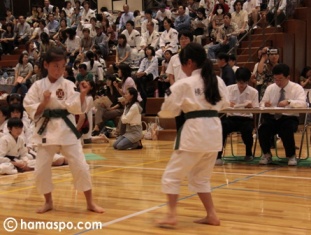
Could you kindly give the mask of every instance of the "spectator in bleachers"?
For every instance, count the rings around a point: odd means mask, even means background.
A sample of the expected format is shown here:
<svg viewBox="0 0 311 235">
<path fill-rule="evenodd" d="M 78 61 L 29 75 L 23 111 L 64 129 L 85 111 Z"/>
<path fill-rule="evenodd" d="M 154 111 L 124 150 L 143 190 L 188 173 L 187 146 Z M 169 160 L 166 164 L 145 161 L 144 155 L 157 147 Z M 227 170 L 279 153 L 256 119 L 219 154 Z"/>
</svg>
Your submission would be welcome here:
<svg viewBox="0 0 311 235">
<path fill-rule="evenodd" d="M 101 23 L 99 22 L 97 22 L 95 27 L 96 29 L 96 36 L 94 38 L 94 46 L 98 46 L 100 49 L 102 57 L 105 58 L 108 56 L 109 52 L 108 40 L 109 40 L 106 34 L 104 33 L 103 32 L 103 28 Z"/>
<path fill-rule="evenodd" d="M 125 28 L 128 21 L 134 21 L 134 19 L 133 12 L 131 12 L 129 11 L 129 7 L 126 3 L 124 6 L 123 4 L 123 12 L 124 12 L 120 18 L 119 22 L 118 31 L 118 32 L 122 32 Z"/>
<path fill-rule="evenodd" d="M 85 28 L 82 30 L 83 34 L 83 38 L 81 40 L 79 52 L 80 54 L 83 53 L 85 54 L 86 53 L 91 50 L 94 45 L 94 39 L 90 37 L 90 32 L 89 28 Z"/>
<path fill-rule="evenodd" d="M 114 64 L 109 66 L 114 68 L 114 71 L 117 71 L 120 64 L 122 63 L 126 64 L 130 64 L 131 60 L 130 58 L 131 50 L 130 46 L 127 44 L 127 40 L 125 35 L 121 34 L 119 35 L 118 36 L 118 44 L 116 50 L 116 56 L 115 58 L 116 60 Z"/>
<path fill-rule="evenodd" d="M 74 2 L 75 8 L 79 9 L 79 10 L 82 14 L 83 8 L 83 6 L 81 6 L 82 2 L 78 0 L 77 0 L 75 1 Z"/>
<path fill-rule="evenodd" d="M 253 147 L 253 127 L 254 123 L 253 118 L 253 114 L 234 113 L 232 114 L 227 114 L 227 116 L 222 118 L 221 120 L 223 132 L 223 145 L 224 147 L 227 137 L 227 135 L 233 132 L 237 131 L 241 133 L 243 141 L 245 145 L 245 156 L 244 160 L 249 161 L 253 160 L 252 145 Z M 229 95 L 230 107 L 241 107 L 248 108 L 259 107 L 258 96 L 258 91 L 248 85 L 251 76 L 251 72 L 246 68 L 243 67 L 238 69 L 235 76 L 237 84 L 232 85 L 228 86 Z M 216 165 L 223 165 L 222 158 L 223 151 L 219 151 L 216 163 Z"/>
<path fill-rule="evenodd" d="M 35 41 L 29 41 L 26 45 L 26 50 L 22 52 L 28 54 L 28 59 L 31 64 L 35 64 L 34 63 L 39 61 L 39 51 L 34 42 Z"/>
<path fill-rule="evenodd" d="M 54 6 L 53 9 L 53 11 L 54 19 L 58 21 L 59 23 L 60 17 L 60 10 L 58 6 Z"/>
<path fill-rule="evenodd" d="M 216 41 L 219 43 L 209 47 L 208 52 L 208 58 L 211 59 L 215 59 L 218 53 L 223 52 L 227 53 L 230 50 L 235 47 L 236 47 L 237 41 L 237 36 L 239 33 L 238 27 L 237 27 L 236 23 L 232 22 L 231 19 L 231 15 L 232 14 L 228 13 L 224 15 L 224 24 L 218 28 L 218 31 Z"/>
<path fill-rule="evenodd" d="M 50 39 L 48 34 L 44 32 L 42 32 L 40 36 L 41 40 L 40 44 L 39 57 L 42 58 L 50 48 L 56 46 L 56 43 L 52 40 Z"/>
<path fill-rule="evenodd" d="M 267 10 L 268 12 L 266 16 L 269 26 L 274 26 L 281 27 L 281 25 L 284 21 L 286 17 L 285 15 L 286 11 L 285 13 L 287 2 L 287 0 L 269 0 L 268 6 Z"/>
<path fill-rule="evenodd" d="M 74 11 L 71 17 L 71 27 L 76 30 L 80 25 L 81 23 L 80 24 L 81 20 L 81 12 L 79 8 L 74 8 Z"/>
<path fill-rule="evenodd" d="M 111 23 L 107 20 L 109 19 L 103 19 L 102 23 L 103 29 L 103 33 L 105 33 L 108 38 L 107 41 L 108 39 L 108 44 L 109 48 L 110 48 L 116 45 L 117 43 L 116 37 L 116 33 L 113 27 L 113 24 L 109 24 Z"/>
<path fill-rule="evenodd" d="M 74 63 L 75 59 L 79 53 L 79 49 L 80 47 L 81 41 L 80 37 L 76 36 L 76 32 L 74 29 L 70 28 L 69 27 L 66 31 L 67 38 L 65 42 L 66 50 L 67 54 L 69 57 L 69 64 L 73 65 L 72 64 Z"/>
<path fill-rule="evenodd" d="M 58 31 L 53 37 L 53 38 L 55 41 L 57 46 L 59 46 L 63 48 L 64 50 L 65 48 L 65 44 L 67 37 L 66 30 L 68 29 L 67 25 L 67 21 L 64 19 L 63 18 L 60 22 L 60 26 Z"/>
<path fill-rule="evenodd" d="M 179 59 L 179 54 L 175 54 L 171 59 L 168 65 L 166 72 L 168 74 L 168 78 L 170 82 L 171 85 L 177 81 L 179 80 L 187 77 L 186 75 L 181 68 L 180 57 Z M 178 36 L 179 43 L 182 49 L 191 42 L 193 41 L 193 35 L 191 31 L 187 30 L 183 31 L 181 31 Z"/>
<path fill-rule="evenodd" d="M 169 80 L 168 75 L 166 72 L 168 65 L 173 54 L 170 50 L 166 50 L 164 53 L 164 60 L 162 61 L 161 68 L 160 76 L 158 80 L 158 85 L 159 97 L 164 97 L 165 91 L 170 87 L 170 83 Z"/>
<path fill-rule="evenodd" d="M 237 35 L 242 35 L 246 33 L 247 32 L 249 28 L 248 23 L 248 15 L 246 11 L 242 9 L 243 4 L 242 0 L 238 0 L 233 3 L 234 11 L 232 14 L 232 22 L 236 23 L 239 31 L 239 34 Z"/>
<path fill-rule="evenodd" d="M 139 68 L 136 74 L 135 75 L 135 79 L 137 86 L 143 100 L 142 107 L 144 113 L 146 105 L 147 97 L 154 97 L 154 93 L 155 89 L 154 87 L 149 85 L 151 84 L 153 85 L 152 81 L 158 78 L 158 60 L 156 56 L 155 58 L 155 51 L 153 47 L 149 46 L 145 48 L 145 56 L 140 63 Z"/>
<path fill-rule="evenodd" d="M 35 81 L 42 79 L 40 78 L 42 78 L 41 73 L 41 68 L 39 63 L 38 62 L 34 64 L 33 73 L 35 73 L 31 76 L 30 80 L 32 85 Z"/>
<path fill-rule="evenodd" d="M 90 37 L 94 38 L 97 34 L 96 28 L 97 20 L 95 17 L 92 17 L 90 20 L 90 28 L 89 26 L 90 32 Z M 101 26 L 101 28 L 102 28 L 101 24 L 97 24 L 100 25 L 97 27 Z M 100 23 L 99 21 L 98 23 Z"/>
<path fill-rule="evenodd" d="M 50 4 L 50 1 L 48 0 L 44 0 L 44 6 L 43 10 L 46 15 L 50 15 L 48 14 L 53 13 L 53 10 L 54 6 Z"/>
<path fill-rule="evenodd" d="M 36 6 L 32 6 L 32 8 L 31 15 L 27 17 L 26 18 L 26 22 L 32 26 L 33 24 L 33 23 L 37 22 L 37 8 Z"/>
<path fill-rule="evenodd" d="M 103 95 L 108 97 L 112 103 L 110 107 L 107 107 L 103 104 L 101 104 L 95 101 L 95 106 L 96 110 L 95 115 L 95 124 L 92 132 L 92 136 L 94 136 L 99 135 L 101 131 L 105 126 L 107 121 L 115 119 L 117 117 L 121 116 L 124 110 L 123 106 L 118 100 L 118 98 L 122 96 L 120 94 L 114 85 L 115 82 L 116 84 L 116 77 L 113 75 L 108 75 L 107 77 L 106 84 Z"/>
<path fill-rule="evenodd" d="M 250 26 L 255 25 L 254 28 L 257 28 L 257 25 L 256 25 L 260 17 L 259 12 L 260 14 L 260 10 L 261 0 L 247 0 L 249 1 L 245 1 L 243 5 L 243 9 L 248 13 L 249 21 L 248 19 L 249 23 Z"/>
<path fill-rule="evenodd" d="M 43 11 L 43 10 L 42 6 L 37 6 L 37 19 L 38 21 L 42 20 L 46 20 L 46 15 Z"/>
<path fill-rule="evenodd" d="M 11 92 L 12 93 L 17 93 L 19 89 L 21 89 L 21 93 L 24 97 L 28 90 L 27 85 L 28 84 L 30 83 L 30 78 L 32 74 L 33 70 L 33 67 L 31 63 L 29 63 L 28 58 L 28 54 L 24 53 L 22 53 L 19 58 L 18 64 L 16 65 L 15 70 L 15 77 L 14 86 Z"/>
<path fill-rule="evenodd" d="M 31 34 L 31 30 L 30 26 L 25 20 L 24 16 L 19 16 L 19 22 L 16 27 L 15 30 L 16 34 L 15 41 L 15 46 L 19 45 L 20 44 L 25 44 L 29 39 Z"/>
<path fill-rule="evenodd" d="M 13 25 L 16 25 L 16 20 L 13 14 L 12 15 L 12 11 L 10 9 L 6 9 L 6 12 L 5 23 L 13 23 Z"/>
<path fill-rule="evenodd" d="M 189 10 L 189 16 L 194 19 L 194 17 L 195 19 L 197 15 L 197 11 L 199 7 L 199 2 L 198 2 L 194 0 L 187 0 L 187 6 Z"/>
<path fill-rule="evenodd" d="M 159 44 L 160 48 L 161 49 L 157 50 L 156 55 L 157 57 L 162 58 L 163 54 L 166 50 L 171 50 L 174 55 L 178 50 L 178 32 L 173 28 L 172 27 L 173 24 L 171 19 L 165 18 L 164 21 L 164 26 L 165 30 L 161 33 Z"/>
<path fill-rule="evenodd" d="M 141 32 L 142 36 L 146 31 L 147 33 L 147 23 L 149 22 L 153 22 L 154 26 L 154 31 L 159 31 L 159 25 L 157 20 L 152 18 L 152 11 L 151 9 L 147 9 L 145 12 L 145 19 L 142 23 L 141 28 Z"/>
<path fill-rule="evenodd" d="M 201 7 L 196 11 L 197 17 L 192 21 L 193 35 L 197 36 L 196 37 L 196 42 L 201 45 L 202 45 L 202 38 L 206 35 L 209 22 L 209 21 L 206 16 L 205 11 L 205 9 Z"/>
<path fill-rule="evenodd" d="M 108 12 L 108 8 L 106 7 L 101 7 L 101 8 L 100 10 L 103 16 L 103 19 L 107 19 L 109 21 L 109 25 L 113 25 L 114 24 L 114 20 L 112 14 Z"/>
<path fill-rule="evenodd" d="M 65 10 L 61 10 L 60 14 L 60 18 L 59 21 L 64 20 L 66 21 L 67 26 L 70 26 L 71 25 L 71 21 L 70 17 L 68 17 Z"/>
<path fill-rule="evenodd" d="M 146 47 L 151 46 L 156 50 L 158 49 L 159 42 L 159 38 L 160 36 L 158 32 L 154 30 L 154 23 L 152 22 L 148 22 L 147 25 L 147 30 L 143 35 L 142 33 L 142 37 L 141 44 L 140 45 L 141 49 L 139 53 L 140 53 L 140 57 L 143 58 L 145 53 L 145 51 L 144 51 Z"/>
<path fill-rule="evenodd" d="M 142 145 L 141 141 L 142 137 L 142 130 L 141 115 L 142 109 L 139 104 L 138 97 L 138 91 L 134 87 L 130 87 L 126 89 L 124 96 L 126 104 L 123 115 L 121 117 L 121 122 L 126 125 L 125 132 L 120 135 L 117 139 L 113 145 L 114 148 L 118 150 L 137 149 L 142 149 Z"/>
<path fill-rule="evenodd" d="M 214 11 L 215 4 L 215 0 L 200 0 L 199 4 L 199 8 L 200 7 L 204 8 L 206 13 L 206 17 L 210 20 L 212 15 L 213 9 Z"/>
<path fill-rule="evenodd" d="M 44 19 L 40 19 L 37 23 L 33 24 L 36 25 L 38 24 L 38 27 L 34 27 L 34 30 L 31 37 L 30 37 L 29 41 L 35 40 L 37 46 L 39 47 L 39 42 L 40 44 L 41 40 L 40 36 L 42 32 L 44 32 L 48 34 L 49 34 L 49 31 L 47 27 L 46 28 L 46 23 Z"/>
<path fill-rule="evenodd" d="M 132 21 L 128 21 L 126 24 L 126 28 L 123 32 L 122 30 L 122 34 L 126 36 L 127 42 L 128 44 L 131 48 L 131 60 L 137 64 L 138 64 L 139 59 L 141 59 L 139 53 L 141 40 L 141 36 L 139 32 L 138 31 L 134 29 L 134 22 Z"/>
<path fill-rule="evenodd" d="M 134 21 L 134 28 L 138 30 L 141 26 L 143 19 L 139 10 L 135 10 L 133 13 Z"/>
<path fill-rule="evenodd" d="M 14 48 L 14 42 L 16 35 L 16 34 L 14 31 L 14 26 L 12 22 L 8 22 L 10 23 L 6 23 L 4 27 L 5 31 L 5 32 L 2 33 L 0 40 L 2 46 L 3 52 L 3 54 L 10 54 L 13 52 Z"/>
<path fill-rule="evenodd" d="M 159 28 L 159 32 L 163 32 L 165 30 L 164 26 L 163 22 L 164 24 L 164 19 L 166 18 L 171 19 L 171 15 L 172 15 L 171 11 L 168 9 L 166 9 L 166 7 L 164 3 L 161 3 L 159 6 L 159 10 L 157 11 L 155 19 L 158 20 Z"/>
<path fill-rule="evenodd" d="M 76 81 L 73 69 L 71 66 L 66 66 L 63 76 L 64 78 L 73 82 L 74 83 L 76 83 Z"/>
<path fill-rule="evenodd" d="M 74 11 L 74 7 L 73 9 L 72 4 L 70 1 L 66 1 L 65 4 L 65 6 L 61 9 L 65 11 L 68 18 L 72 18 L 71 17 Z"/>
<path fill-rule="evenodd" d="M 59 28 L 59 24 L 60 25 L 58 21 L 54 19 L 54 15 L 53 13 L 49 13 L 48 16 L 48 22 L 47 27 L 49 31 L 49 36 L 52 37 L 56 34 Z"/>
<path fill-rule="evenodd" d="M 218 0 L 218 4 L 217 3 L 214 7 L 213 14 L 213 15 L 217 14 L 217 12 L 219 8 L 219 6 L 218 6 L 219 4 L 223 6 L 223 14 L 225 14 L 229 12 L 229 5 L 225 3 L 225 0 Z"/>
<path fill-rule="evenodd" d="M 174 26 L 177 31 L 179 32 L 183 30 L 189 30 L 191 27 L 191 17 L 189 15 L 185 14 L 185 10 L 186 10 L 185 6 L 180 5 L 178 8 L 178 15 L 175 20 L 174 22 Z"/>
<path fill-rule="evenodd" d="M 229 59 L 229 55 L 228 55 L 225 53 L 219 53 L 217 57 L 217 63 L 221 71 L 220 72 L 220 76 L 223 80 L 227 87 L 228 86 L 234 84 L 235 84 L 235 75 L 233 70 L 228 63 Z"/>
<path fill-rule="evenodd" d="M 78 68 L 79 72 L 76 78 L 76 85 L 80 85 L 78 84 L 82 81 L 91 81 L 95 82 L 94 81 L 93 75 L 89 72 L 87 70 L 87 65 L 85 64 L 79 64 Z"/>
<path fill-rule="evenodd" d="M 87 67 L 87 71 L 91 73 L 93 76 L 95 82 L 102 81 L 104 80 L 104 72 L 102 64 L 98 61 L 95 61 L 95 55 L 92 51 L 88 51 L 87 53 L 86 51 L 86 55 L 87 61 L 85 62 L 81 61 L 84 65 L 85 63 Z"/>
<path fill-rule="evenodd" d="M 229 54 L 228 64 L 229 64 L 232 69 L 233 69 L 233 70 L 235 74 L 238 68 L 239 68 L 236 64 L 236 56 L 233 54 Z"/>
<path fill-rule="evenodd" d="M 219 27 L 221 27 L 224 23 L 224 6 L 221 4 L 216 4 L 215 7 L 217 9 L 215 14 L 213 14 L 212 19 L 212 28 L 210 32 L 209 32 L 211 40 L 212 41 L 216 41 L 216 39 L 218 32 Z"/>
<path fill-rule="evenodd" d="M 91 9 L 90 8 L 90 3 L 88 1 L 84 1 L 83 4 L 83 10 L 81 16 L 81 24 L 84 25 L 90 24 L 90 21 L 92 17 L 96 17 L 95 11 Z"/>
<path fill-rule="evenodd" d="M 311 88 L 311 66 L 307 66 L 303 68 L 300 74 L 300 79 L 299 77 L 300 83 L 300 84 L 304 89 L 305 91 L 310 92 Z M 309 104 L 310 102 L 311 100 L 309 100 Z M 310 95 L 311 97 L 311 94 Z"/>
</svg>

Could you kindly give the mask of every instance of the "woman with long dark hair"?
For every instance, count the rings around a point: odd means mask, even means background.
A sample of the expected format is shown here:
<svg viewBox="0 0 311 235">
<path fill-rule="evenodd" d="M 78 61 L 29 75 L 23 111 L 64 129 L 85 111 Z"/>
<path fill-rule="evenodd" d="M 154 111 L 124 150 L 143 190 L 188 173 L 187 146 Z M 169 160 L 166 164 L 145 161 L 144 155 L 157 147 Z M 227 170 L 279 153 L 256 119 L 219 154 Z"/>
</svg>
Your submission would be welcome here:
<svg viewBox="0 0 311 235">
<path fill-rule="evenodd" d="M 121 117 L 121 122 L 126 125 L 125 132 L 123 135 L 119 136 L 113 145 L 114 148 L 118 150 L 137 149 L 141 149 L 142 147 L 141 141 L 142 137 L 142 133 L 141 114 L 142 109 L 139 104 L 138 97 L 138 91 L 133 87 L 129 87 L 126 91 L 124 95 L 125 101 L 125 107 L 123 115 Z"/>
<path fill-rule="evenodd" d="M 92 51 L 88 51 L 86 54 L 86 58 L 89 60 L 87 62 L 83 62 L 87 67 L 87 71 L 91 73 L 97 82 L 98 81 L 102 81 L 104 73 L 102 64 L 99 61 L 95 60 L 95 55 Z"/>
<path fill-rule="evenodd" d="M 14 48 L 14 41 L 16 34 L 14 31 L 14 26 L 12 22 L 8 22 L 4 27 L 5 31 L 2 35 L 0 39 L 1 44 L 3 49 L 3 54 L 10 54 L 13 52 Z"/>
<path fill-rule="evenodd" d="M 12 93 L 17 93 L 18 89 L 21 88 L 21 93 L 23 96 L 27 93 L 29 84 L 31 84 L 30 79 L 31 76 L 33 71 L 33 67 L 31 63 L 29 63 L 28 56 L 28 54 L 26 53 L 22 53 L 19 58 L 18 64 L 16 65 L 15 70 L 15 77 L 14 86 L 12 90 Z"/>
<path fill-rule="evenodd" d="M 217 77 L 214 71 L 212 62 L 206 58 L 206 53 L 204 49 L 201 45 L 194 43 L 190 43 L 180 51 L 179 56 L 183 72 L 187 75 L 187 78 L 180 80 L 172 85 L 168 92 L 159 115 L 163 117 L 168 117 L 177 116 L 184 111 L 186 120 L 183 126 L 179 131 L 175 143 L 175 149 L 162 177 L 162 191 L 167 194 L 169 210 L 167 216 L 162 220 L 158 221 L 158 226 L 175 226 L 177 223 L 176 209 L 180 185 L 185 176 L 188 176 L 189 189 L 197 193 L 204 206 L 207 216 L 194 222 L 198 223 L 214 225 L 220 225 L 220 221 L 217 215 L 212 201 L 210 179 L 217 156 L 217 152 L 222 149 L 222 128 L 220 119 L 218 116 L 218 111 L 229 106 L 228 93 L 227 89 L 221 78 Z"/>
</svg>

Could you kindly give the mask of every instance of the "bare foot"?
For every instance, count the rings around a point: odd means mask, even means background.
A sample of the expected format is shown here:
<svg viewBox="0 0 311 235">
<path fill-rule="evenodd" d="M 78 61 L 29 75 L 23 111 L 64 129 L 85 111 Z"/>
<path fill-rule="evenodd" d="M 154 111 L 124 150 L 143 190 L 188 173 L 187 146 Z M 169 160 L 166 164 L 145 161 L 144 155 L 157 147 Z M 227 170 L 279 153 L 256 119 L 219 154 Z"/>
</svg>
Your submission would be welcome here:
<svg viewBox="0 0 311 235">
<path fill-rule="evenodd" d="M 177 221 L 176 217 L 167 216 L 167 217 L 161 220 L 156 221 L 156 225 L 163 228 L 173 228 L 177 225 Z"/>
<path fill-rule="evenodd" d="M 103 208 L 99 206 L 94 203 L 90 204 L 92 205 L 88 205 L 87 210 L 98 213 L 104 213 L 105 212 Z"/>
<path fill-rule="evenodd" d="M 217 216 L 207 216 L 207 217 L 197 220 L 194 221 L 194 223 L 203 224 L 207 224 L 211 225 L 218 226 L 220 225 L 220 221 Z"/>
<path fill-rule="evenodd" d="M 52 202 L 50 203 L 46 203 L 41 207 L 36 210 L 37 213 L 44 213 L 53 209 L 53 203 Z"/>
</svg>

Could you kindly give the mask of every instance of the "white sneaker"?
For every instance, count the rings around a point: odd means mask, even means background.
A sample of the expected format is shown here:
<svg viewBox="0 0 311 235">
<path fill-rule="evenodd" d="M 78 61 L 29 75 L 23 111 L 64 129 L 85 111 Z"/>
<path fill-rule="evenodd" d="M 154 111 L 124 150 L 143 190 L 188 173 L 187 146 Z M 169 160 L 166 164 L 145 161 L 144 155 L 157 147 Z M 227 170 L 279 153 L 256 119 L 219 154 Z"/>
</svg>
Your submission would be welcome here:
<svg viewBox="0 0 311 235">
<path fill-rule="evenodd" d="M 288 162 L 288 166 L 296 166 L 297 165 L 297 161 L 296 156 L 293 156 L 289 158 Z"/>
<path fill-rule="evenodd" d="M 257 29 L 259 27 L 257 25 L 253 27 L 253 29 Z"/>
<path fill-rule="evenodd" d="M 264 165 L 266 165 L 272 162 L 272 156 L 270 154 L 266 154 L 262 156 L 259 162 L 259 164 Z"/>
<path fill-rule="evenodd" d="M 220 159 L 216 159 L 215 165 L 223 165 L 224 164 L 223 160 L 219 158 Z"/>
</svg>

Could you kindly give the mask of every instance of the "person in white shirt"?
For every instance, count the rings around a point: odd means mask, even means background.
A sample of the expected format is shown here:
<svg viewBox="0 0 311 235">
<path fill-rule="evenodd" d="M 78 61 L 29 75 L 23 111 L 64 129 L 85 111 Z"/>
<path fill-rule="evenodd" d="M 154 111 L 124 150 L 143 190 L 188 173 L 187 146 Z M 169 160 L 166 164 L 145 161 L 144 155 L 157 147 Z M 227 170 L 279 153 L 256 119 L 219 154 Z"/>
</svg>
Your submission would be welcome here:
<svg viewBox="0 0 311 235">
<path fill-rule="evenodd" d="M 257 28 L 257 23 L 260 17 L 259 13 L 260 11 L 261 0 L 248 0 L 244 2 L 243 6 L 243 10 L 244 10 L 248 13 L 249 19 L 249 21 L 250 25 L 254 25 L 254 28 Z"/>
<path fill-rule="evenodd" d="M 165 22 L 163 22 L 165 18 L 170 19 L 171 19 L 172 14 L 170 10 L 165 8 L 167 7 L 163 3 L 159 5 L 159 10 L 157 11 L 155 19 L 158 20 L 159 26 L 159 32 L 163 32 L 165 29 L 163 23 Z"/>
<path fill-rule="evenodd" d="M 152 10 L 146 10 L 145 13 L 145 19 L 142 23 L 141 28 L 141 34 L 144 34 L 147 30 L 147 23 L 149 22 L 153 22 L 154 24 L 154 30 L 158 32 L 159 31 L 159 27 L 158 22 L 157 20 L 152 18 Z"/>
<path fill-rule="evenodd" d="M 287 0 L 270 0 L 268 4 L 268 12 L 266 16 L 267 20 L 268 21 L 270 26 L 274 26 L 281 27 L 281 24 L 285 21 L 286 15 L 285 17 L 286 11 L 285 13 L 287 2 Z M 276 6 L 275 4 L 276 1 Z"/>
<path fill-rule="evenodd" d="M 69 27 L 66 31 L 67 38 L 65 42 L 66 51 L 69 56 L 69 63 L 73 64 L 77 55 L 78 55 L 80 47 L 81 41 L 80 37 L 76 36 L 76 32 L 74 29 L 70 28 Z"/>
<path fill-rule="evenodd" d="M 237 131 L 241 133 L 243 141 L 245 145 L 245 161 L 249 161 L 253 160 L 252 145 L 253 147 L 253 135 L 254 123 L 252 114 L 235 113 L 229 114 L 225 117 L 221 119 L 223 132 L 223 145 L 224 147 L 227 137 L 227 135 L 233 132 Z M 244 67 L 240 67 L 242 68 L 237 69 L 236 76 L 236 80 L 237 84 L 235 84 L 228 86 L 229 95 L 230 107 L 239 107 L 250 108 L 259 107 L 258 95 L 258 91 L 248 85 L 248 83 L 251 77 L 251 73 L 250 70 Z M 219 151 L 217 159 L 216 164 L 222 164 L 221 158 L 224 151 Z"/>
<path fill-rule="evenodd" d="M 134 19 L 133 12 L 129 12 L 129 7 L 126 3 L 124 6 L 123 4 L 123 12 L 124 12 L 121 17 L 119 23 L 119 25 L 118 32 L 122 32 L 125 29 L 126 25 L 126 24 L 129 20 L 134 22 Z"/>
<path fill-rule="evenodd" d="M 35 41 L 40 43 L 41 41 L 40 36 L 42 32 L 44 32 L 48 34 L 49 36 L 49 31 L 47 27 L 46 26 L 46 21 L 42 19 L 40 20 L 39 21 L 38 27 L 35 28 L 32 35 L 29 40 L 29 42 L 33 40 L 35 40 Z"/>
<path fill-rule="evenodd" d="M 50 14 L 48 13 L 53 13 L 53 10 L 54 6 L 50 4 L 50 1 L 48 0 L 44 0 L 44 6 L 43 10 L 46 15 Z"/>
<path fill-rule="evenodd" d="M 232 22 L 236 23 L 239 31 L 239 35 L 242 35 L 247 32 L 249 28 L 248 23 L 248 15 L 246 11 L 242 9 L 243 2 L 240 0 L 238 0 L 233 3 L 234 11 L 231 16 L 232 16 Z"/>
<path fill-rule="evenodd" d="M 294 134 L 297 130 L 299 122 L 298 118 L 298 114 L 288 113 L 284 113 L 280 114 L 263 114 L 263 121 L 258 130 L 259 140 L 263 155 L 259 163 L 265 165 L 272 162 L 271 145 L 270 140 L 274 135 L 278 134 L 282 141 L 285 149 L 285 153 L 288 160 L 288 165 L 294 166 L 297 165 L 295 142 Z M 306 108 L 306 98 L 305 93 L 301 85 L 290 81 L 290 69 L 288 65 L 284 64 L 278 64 L 273 67 L 272 71 L 274 79 L 274 83 L 268 86 L 260 103 L 260 107 L 268 107 L 273 108 L 273 107 L 296 108 Z"/>
<path fill-rule="evenodd" d="M 158 77 L 159 76 L 158 71 L 158 60 L 156 56 L 155 58 L 155 51 L 153 47 L 149 46 L 145 48 L 145 58 L 143 58 L 139 66 L 139 68 L 135 76 L 136 77 L 136 81 L 138 88 L 139 91 L 143 100 L 142 109 L 143 107 L 143 112 L 145 111 L 146 101 L 147 101 L 147 97 L 153 97 L 154 91 L 154 89 L 152 81 Z M 150 88 L 150 84 L 151 82 L 151 86 Z"/>
<path fill-rule="evenodd" d="M 122 34 L 126 36 L 127 40 L 127 42 L 131 48 L 131 60 L 137 63 L 138 63 L 139 59 L 141 59 L 139 53 L 141 40 L 141 36 L 139 32 L 138 31 L 134 29 L 134 22 L 130 20 L 126 23 L 126 28 L 123 32 L 122 30 Z"/>
<path fill-rule="evenodd" d="M 118 137 L 116 141 L 114 142 L 113 147 L 118 150 L 137 149 L 142 149 L 143 147 L 141 141 L 142 137 L 142 133 L 141 114 L 142 109 L 139 104 L 138 99 L 138 91 L 133 87 L 128 87 L 124 95 L 125 101 L 126 103 L 123 115 L 121 117 L 121 122 L 126 125 L 126 129 L 125 133 Z"/>
<path fill-rule="evenodd" d="M 145 53 L 145 51 L 144 51 L 147 46 L 151 46 L 156 50 L 158 49 L 159 39 L 160 36 L 158 32 L 154 30 L 154 23 L 152 22 L 148 22 L 147 25 L 147 30 L 143 35 L 142 33 L 142 38 L 140 46 L 141 46 L 141 49 L 139 53 L 140 53 L 140 57 L 143 58 Z"/>
<path fill-rule="evenodd" d="M 90 8 L 90 3 L 88 1 L 84 1 L 83 4 L 83 8 L 84 8 L 82 12 L 81 18 L 81 22 L 82 26 L 86 27 L 89 26 L 91 18 L 94 17 L 96 17 L 95 11 L 91 9 Z"/>
<path fill-rule="evenodd" d="M 73 9 L 72 4 L 70 1 L 66 1 L 65 3 L 65 7 L 62 8 L 62 11 L 63 9 L 66 13 L 67 17 L 71 18 L 72 15 L 74 11 L 74 7 Z"/>
</svg>

